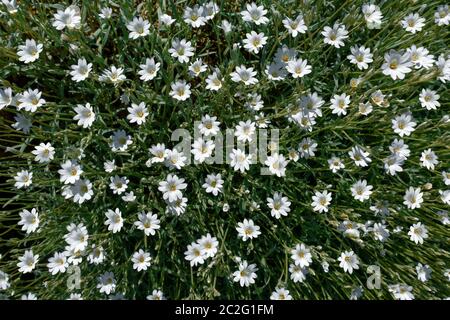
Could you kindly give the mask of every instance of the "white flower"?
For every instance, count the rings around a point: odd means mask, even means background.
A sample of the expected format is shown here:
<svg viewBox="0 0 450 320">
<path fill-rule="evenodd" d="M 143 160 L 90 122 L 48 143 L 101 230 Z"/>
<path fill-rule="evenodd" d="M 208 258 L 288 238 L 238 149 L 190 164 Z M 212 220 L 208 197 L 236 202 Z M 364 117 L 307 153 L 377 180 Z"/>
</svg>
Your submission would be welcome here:
<svg viewBox="0 0 450 320">
<path fill-rule="evenodd" d="M 116 288 L 116 281 L 114 275 L 114 273 L 110 272 L 105 272 L 105 273 L 98 277 L 98 281 L 97 288 L 99 289 L 100 293 L 104 293 L 108 295 L 114 292 Z"/>
<path fill-rule="evenodd" d="M 350 296 L 350 300 L 357 300 L 362 296 L 363 292 L 363 288 L 360 286 L 356 286 L 358 287 L 353 288 Z"/>
<path fill-rule="evenodd" d="M 222 79 L 219 72 L 216 71 L 209 75 L 208 76 L 206 80 L 205 80 L 207 84 L 206 89 L 214 91 L 218 91 L 221 87 L 222 89 Z"/>
<path fill-rule="evenodd" d="M 165 200 L 167 205 L 166 209 L 166 213 L 169 213 L 174 215 L 178 215 L 178 216 L 184 213 L 186 209 L 188 199 L 184 197 L 182 197 L 172 202 L 167 200 Z"/>
<path fill-rule="evenodd" d="M 250 143 L 253 139 L 255 135 L 256 130 L 256 126 L 255 123 L 250 120 L 245 121 L 247 122 L 240 121 L 238 125 L 236 126 L 234 135 L 236 136 L 238 141 L 242 141 L 244 142 L 249 141 Z"/>
<path fill-rule="evenodd" d="M 123 201 L 128 202 L 134 202 L 136 200 L 136 196 L 135 196 L 133 191 L 129 191 L 131 192 L 126 192 L 124 193 L 126 194 L 121 197 Z"/>
<path fill-rule="evenodd" d="M 223 19 L 219 28 L 223 30 L 225 34 L 226 35 L 232 31 L 233 27 L 233 26 L 228 20 L 224 19 L 224 21 Z"/>
<path fill-rule="evenodd" d="M 2 2 L 5 6 L 8 12 L 8 13 L 13 14 L 17 13 L 18 9 L 17 1 L 15 0 L 2 0 Z"/>
<path fill-rule="evenodd" d="M 270 297 L 270 300 L 292 300 L 292 296 L 289 294 L 289 290 L 287 290 L 284 288 L 276 288 L 274 292 L 273 291 Z"/>
<path fill-rule="evenodd" d="M 362 7 L 362 12 L 366 21 L 368 29 L 379 29 L 381 25 L 381 21 L 383 17 L 382 13 L 378 5 L 368 3 L 370 4 L 364 4 Z"/>
<path fill-rule="evenodd" d="M 206 71 L 207 69 L 207 65 L 203 63 L 202 59 L 196 59 L 189 67 L 190 74 L 195 77 L 199 76 L 200 74 L 201 73 Z"/>
<path fill-rule="evenodd" d="M 82 298 L 81 294 L 75 293 L 71 293 L 69 298 L 66 300 L 83 300 L 83 296 Z"/>
<path fill-rule="evenodd" d="M 256 273 L 258 269 L 255 264 L 251 264 L 249 265 L 247 261 L 243 259 L 243 261 L 239 263 L 239 265 L 238 270 L 233 273 L 233 281 L 235 282 L 239 282 L 241 287 L 242 287 L 246 286 L 247 288 L 250 284 L 254 284 L 257 277 Z"/>
<path fill-rule="evenodd" d="M 420 157 L 421 165 L 429 170 L 434 170 L 436 164 L 437 165 L 439 161 L 437 156 L 431 149 L 427 149 L 422 152 Z"/>
<path fill-rule="evenodd" d="M 352 196 L 356 199 L 354 200 L 358 200 L 362 202 L 369 199 L 370 195 L 374 192 L 372 192 L 373 186 L 371 185 L 367 185 L 367 181 L 365 180 L 358 180 L 355 184 L 353 184 L 351 188 Z"/>
<path fill-rule="evenodd" d="M 8 274 L 0 270 L 0 288 L 1 290 L 5 290 L 9 288 L 10 287 L 9 278 Z"/>
<path fill-rule="evenodd" d="M 187 100 L 190 96 L 191 93 L 190 88 L 190 84 L 187 84 L 186 81 L 182 80 L 181 81 L 177 81 L 171 84 L 171 90 L 169 93 L 171 97 L 179 101 L 183 101 Z"/>
<path fill-rule="evenodd" d="M 204 16 L 204 7 L 202 6 L 195 5 L 193 8 L 186 6 L 183 15 L 184 22 L 185 22 L 194 28 L 197 28 L 206 24 L 206 19 Z"/>
<path fill-rule="evenodd" d="M 438 57 L 438 59 L 435 63 L 436 67 L 437 67 L 439 72 L 437 77 L 441 82 L 445 83 L 446 81 L 450 81 L 450 58 L 446 59 L 443 53 Z"/>
<path fill-rule="evenodd" d="M 28 90 L 23 92 L 18 98 L 19 103 L 17 107 L 19 111 L 23 108 L 27 111 L 32 112 L 36 112 L 37 108 L 42 106 L 46 103 L 45 99 L 41 99 L 42 92 L 36 89 L 35 90 L 29 89 Z"/>
<path fill-rule="evenodd" d="M 404 162 L 404 158 L 396 154 L 391 154 L 391 155 L 383 160 L 384 164 L 384 169 L 385 167 L 386 172 L 393 176 L 398 172 L 402 172 L 403 170 L 402 166 Z"/>
<path fill-rule="evenodd" d="M 157 74 L 157 73 L 160 69 L 160 63 L 155 63 L 155 61 L 153 57 L 151 58 L 147 58 L 145 64 L 143 64 L 139 65 L 140 69 L 140 71 L 138 71 L 139 76 L 140 74 L 140 79 L 146 82 L 151 80 L 155 78 Z"/>
<path fill-rule="evenodd" d="M 364 151 L 361 147 L 358 146 L 354 146 L 348 153 L 351 159 L 354 160 L 356 166 L 365 167 L 372 161 L 369 156 L 369 152 Z"/>
<path fill-rule="evenodd" d="M 291 252 L 291 257 L 294 261 L 294 263 L 302 268 L 306 267 L 310 265 L 312 261 L 312 256 L 310 252 L 310 249 L 307 247 L 302 243 L 303 244 L 297 244 L 294 249 L 291 249 L 290 254 Z"/>
<path fill-rule="evenodd" d="M 83 223 L 81 223 L 77 225 L 73 223 L 68 226 L 67 227 L 68 232 L 64 237 L 65 240 L 69 246 L 69 250 L 77 251 L 81 251 L 81 252 L 85 250 L 88 244 L 89 235 L 86 226 L 85 227 Z"/>
<path fill-rule="evenodd" d="M 244 46 L 244 47 L 247 51 L 252 52 L 256 54 L 258 54 L 260 49 L 262 49 L 267 42 L 267 37 L 263 34 L 265 33 L 256 33 L 255 31 L 251 31 L 251 33 L 247 33 L 246 35 L 246 39 L 243 40 Z"/>
<path fill-rule="evenodd" d="M 88 103 L 87 102 L 85 106 L 81 105 L 76 105 L 78 106 L 72 109 L 76 112 L 76 114 L 73 118 L 74 120 L 78 120 L 77 124 L 82 127 L 85 128 L 91 127 L 96 118 L 96 116 L 92 108 L 92 106 Z"/>
<path fill-rule="evenodd" d="M 187 247 L 187 251 L 185 251 L 185 259 L 189 261 L 191 266 L 195 266 L 198 264 L 203 264 L 206 257 L 205 256 L 205 252 L 203 248 L 200 244 L 193 242 Z"/>
<path fill-rule="evenodd" d="M 40 163 L 44 163 L 49 162 L 54 159 L 55 149 L 56 148 L 52 147 L 50 143 L 40 143 L 31 153 L 35 155 L 35 161 L 36 161 Z"/>
<path fill-rule="evenodd" d="M 61 169 L 57 171 L 60 175 L 60 182 L 62 182 L 65 184 L 72 184 L 76 182 L 76 181 L 80 179 L 80 175 L 84 172 L 83 171 L 81 167 L 76 161 L 72 160 L 67 160 L 67 161 L 61 164 Z"/>
<path fill-rule="evenodd" d="M 286 65 L 284 63 L 274 62 L 266 66 L 265 73 L 267 76 L 269 80 L 276 81 L 280 81 L 285 79 L 288 73 L 286 69 Z"/>
<path fill-rule="evenodd" d="M 149 113 L 145 103 L 142 101 L 139 105 L 132 103 L 132 106 L 128 108 L 127 109 L 129 113 L 129 115 L 127 115 L 127 119 L 132 123 L 138 123 L 136 124 L 141 125 L 146 122 L 145 121 Z"/>
<path fill-rule="evenodd" d="M 389 291 L 391 292 L 396 300 L 413 300 L 414 296 L 411 292 L 413 288 L 410 286 L 403 284 L 399 284 L 395 285 L 392 285 L 388 286 Z"/>
<path fill-rule="evenodd" d="M 345 25 L 342 25 L 338 23 L 335 23 L 333 27 L 325 26 L 324 29 L 321 34 L 324 36 L 324 43 L 332 45 L 337 48 L 339 48 L 344 45 L 344 40 L 348 38 L 348 32 L 345 27 Z"/>
<path fill-rule="evenodd" d="M 446 3 L 445 5 L 439 5 L 434 15 L 435 19 L 435 23 L 439 26 L 445 26 L 449 25 L 450 21 L 450 18 L 449 7 Z"/>
<path fill-rule="evenodd" d="M 171 17 L 171 16 L 167 14 L 164 14 L 159 17 L 159 21 L 161 25 L 168 26 L 172 25 L 176 20 Z"/>
<path fill-rule="evenodd" d="M 54 16 L 54 22 L 51 24 L 58 30 L 62 30 L 65 28 L 71 29 L 75 28 L 78 29 L 81 25 L 81 17 L 79 8 L 75 6 L 70 6 L 63 11 L 63 10 L 57 10 L 57 12 Z"/>
<path fill-rule="evenodd" d="M 247 100 L 245 103 L 245 107 L 253 111 L 258 111 L 262 108 L 264 107 L 264 102 L 262 99 L 261 95 L 260 95 L 256 93 L 251 93 L 247 95 Z"/>
<path fill-rule="evenodd" d="M 102 74 L 99 78 L 99 81 L 104 82 L 110 82 L 114 84 L 117 84 L 125 80 L 126 80 L 126 76 L 122 73 L 124 73 L 124 69 L 122 68 L 116 68 L 114 65 L 109 68 L 111 69 L 105 69 Z"/>
<path fill-rule="evenodd" d="M 27 234 L 31 233 L 36 231 L 39 226 L 40 221 L 39 216 L 37 209 L 33 208 L 29 212 L 27 209 L 23 209 L 19 214 L 21 218 L 21 219 L 18 223 L 18 225 L 22 225 L 22 226 L 21 230 L 26 231 Z"/>
<path fill-rule="evenodd" d="M 51 274 L 54 275 L 58 273 L 65 273 L 69 265 L 67 261 L 66 254 L 65 252 L 61 253 L 57 252 L 55 252 L 53 257 L 49 258 L 47 266 Z"/>
<path fill-rule="evenodd" d="M 312 73 L 311 66 L 306 63 L 309 62 L 305 59 L 306 60 L 300 59 L 296 60 L 298 59 L 289 60 L 287 63 L 286 69 L 293 77 L 294 78 L 301 78 L 308 74 Z"/>
<path fill-rule="evenodd" d="M 236 171 L 240 170 L 242 174 L 245 170 L 249 170 L 249 166 L 251 162 L 252 156 L 251 154 L 247 155 L 246 156 L 245 152 L 240 149 L 233 149 L 229 156 L 231 159 L 230 166 Z"/>
<path fill-rule="evenodd" d="M 327 160 L 329 165 L 329 169 L 332 170 L 333 173 L 335 173 L 341 169 L 344 169 L 345 167 L 345 166 L 341 159 L 337 157 L 333 156 L 333 157 Z"/>
<path fill-rule="evenodd" d="M 333 114 L 337 114 L 339 116 L 348 114 L 346 109 L 349 107 L 350 101 L 350 96 L 349 96 L 344 93 L 340 94 L 342 95 L 334 95 L 332 99 L 331 98 L 331 103 L 330 110 L 331 108 Z"/>
<path fill-rule="evenodd" d="M 215 196 L 217 196 L 219 192 L 222 192 L 224 180 L 222 180 L 221 175 L 222 174 L 208 174 L 204 184 L 202 186 L 205 190 L 207 193 L 211 193 Z"/>
<path fill-rule="evenodd" d="M 256 25 L 265 24 L 269 22 L 269 20 L 265 15 L 267 14 L 267 10 L 262 6 L 257 6 L 253 1 L 251 4 L 247 4 L 246 6 L 246 10 L 245 10 L 241 12 L 240 13 L 242 17 L 243 21 L 246 21 L 255 23 Z"/>
<path fill-rule="evenodd" d="M 269 170 L 272 174 L 274 174 L 279 177 L 282 177 L 286 175 L 286 167 L 288 163 L 288 161 L 282 154 L 274 153 L 274 154 L 268 157 L 264 164 L 268 166 Z"/>
<path fill-rule="evenodd" d="M 14 186 L 19 189 L 21 188 L 30 186 L 32 183 L 32 181 L 33 173 L 26 170 L 22 170 L 18 172 L 17 173 L 15 177 L 14 176 L 15 182 Z"/>
<path fill-rule="evenodd" d="M 219 242 L 218 242 L 216 237 L 210 237 L 212 236 L 208 233 L 206 236 L 202 236 L 201 238 L 197 240 L 197 242 L 200 246 L 202 251 L 203 251 L 205 258 L 207 258 L 214 257 L 218 250 L 218 248 Z"/>
<path fill-rule="evenodd" d="M 418 224 L 413 224 L 410 228 L 408 235 L 410 236 L 410 240 L 415 242 L 417 244 L 419 243 L 423 245 L 424 239 L 428 238 L 428 232 L 425 226 L 420 222 L 416 223 Z"/>
<path fill-rule="evenodd" d="M 392 153 L 397 155 L 401 158 L 405 159 L 406 160 L 410 155 L 410 151 L 408 145 L 406 145 L 402 139 L 398 140 L 399 139 L 394 139 L 389 148 L 389 149 Z"/>
<path fill-rule="evenodd" d="M 236 229 L 238 232 L 238 236 L 240 239 L 241 237 L 244 242 L 250 239 L 256 238 L 261 234 L 259 226 L 255 225 L 252 219 L 246 220 L 248 219 L 244 219 L 243 222 L 238 222 L 238 227 L 237 225 Z"/>
<path fill-rule="evenodd" d="M 21 300 L 38 300 L 36 295 L 33 293 L 27 293 L 29 294 L 23 295 L 21 296 Z"/>
<path fill-rule="evenodd" d="M 444 171 L 442 172 L 443 180 L 444 184 L 448 186 L 449 184 L 450 186 L 450 172 L 448 171 Z"/>
<path fill-rule="evenodd" d="M 378 91 L 373 92 L 370 97 L 372 102 L 374 103 L 378 106 L 382 106 L 388 103 L 385 99 L 386 96 L 383 94 L 381 90 L 376 90 Z"/>
<path fill-rule="evenodd" d="M 130 32 L 129 37 L 132 39 L 138 39 L 136 38 L 147 36 L 149 33 L 150 24 L 148 20 L 145 20 L 140 17 L 135 17 L 132 21 L 128 22 L 126 26 L 127 28 Z"/>
<path fill-rule="evenodd" d="M 72 72 L 71 70 L 70 72 L 71 77 L 72 75 L 72 80 L 78 82 L 82 81 L 88 78 L 89 74 L 92 69 L 92 63 L 87 63 L 86 59 L 82 58 L 83 59 L 78 59 L 78 63 L 75 65 L 71 65 Z"/>
<path fill-rule="evenodd" d="M 72 185 L 66 187 L 70 188 L 69 197 L 73 196 L 73 201 L 76 203 L 82 204 L 83 203 L 87 200 L 91 199 L 93 195 L 92 184 L 88 179 L 82 180 L 84 179 L 79 179 Z"/>
<path fill-rule="evenodd" d="M 204 140 L 203 138 L 199 138 L 192 143 L 192 148 L 191 152 L 194 156 L 195 161 L 201 163 L 205 162 L 208 158 L 210 158 L 215 147 L 215 145 L 213 141 L 209 140 Z"/>
<path fill-rule="evenodd" d="M 321 213 L 324 212 L 328 212 L 328 206 L 330 205 L 332 198 L 332 194 L 326 190 L 322 191 L 324 192 L 315 191 L 315 195 L 312 198 L 313 202 L 311 204 L 313 208 L 314 211 L 317 211 Z"/>
<path fill-rule="evenodd" d="M 300 283 L 304 282 L 305 279 L 306 281 L 306 275 L 309 273 L 307 268 L 301 268 L 299 265 L 291 264 L 289 266 L 289 272 L 291 273 L 290 278 L 294 283 L 300 282 Z"/>
<path fill-rule="evenodd" d="M 103 7 L 100 11 L 99 17 L 106 20 L 111 18 L 113 14 L 113 12 L 112 8 L 106 7 L 104 9 Z"/>
<path fill-rule="evenodd" d="M 428 281 L 431 277 L 431 273 L 432 271 L 429 265 L 423 265 L 420 263 L 417 264 L 416 269 L 418 279 L 422 282 L 424 282 Z"/>
<path fill-rule="evenodd" d="M 285 18 L 282 22 L 284 26 L 287 30 L 289 34 L 290 34 L 295 38 L 300 33 L 304 34 L 306 32 L 307 28 L 305 24 L 305 22 L 302 15 L 300 14 L 293 20 L 288 17 Z"/>
<path fill-rule="evenodd" d="M 315 156 L 315 153 L 317 149 L 317 145 L 316 141 L 315 141 L 310 138 L 305 138 L 300 142 L 299 147 L 299 152 L 301 157 L 307 159 Z"/>
<path fill-rule="evenodd" d="M 203 5 L 203 15 L 207 21 L 213 19 L 216 14 L 219 13 L 220 9 L 219 5 L 213 1 L 211 1 Z"/>
<path fill-rule="evenodd" d="M 32 120 L 31 118 L 27 116 L 22 114 L 19 114 L 13 118 L 16 122 L 11 126 L 17 130 L 21 130 L 26 134 L 28 134 L 29 133 L 32 126 Z"/>
<path fill-rule="evenodd" d="M 295 60 L 297 55 L 297 53 L 295 49 L 288 48 L 285 44 L 277 49 L 277 51 L 275 54 L 274 61 L 280 64 L 288 65 L 286 64 L 291 60 Z"/>
<path fill-rule="evenodd" d="M 19 272 L 24 273 L 28 273 L 32 271 L 35 267 L 38 261 L 39 257 L 39 255 L 34 255 L 32 250 L 26 250 L 23 256 L 19 257 L 19 263 L 17 263 L 17 267 L 19 267 Z"/>
<path fill-rule="evenodd" d="M 364 70 L 368 68 L 368 64 L 373 62 L 373 54 L 371 54 L 370 49 L 371 48 L 365 48 L 365 46 L 357 47 L 358 46 L 354 46 L 352 47 L 351 48 L 351 55 L 347 55 L 347 59 L 349 59 L 352 64 L 356 64 L 359 70 Z"/>
<path fill-rule="evenodd" d="M 288 199 L 287 197 L 283 197 L 282 193 L 275 192 L 272 198 L 268 197 L 267 200 L 267 204 L 268 206 L 271 210 L 271 215 L 277 219 L 280 219 L 282 215 L 283 216 L 287 216 L 290 211 L 291 211 L 290 207 L 291 203 Z"/>
<path fill-rule="evenodd" d="M 414 209 L 419 208 L 421 207 L 421 203 L 423 203 L 423 193 L 422 193 L 420 188 L 418 188 L 414 189 L 413 187 L 409 187 L 406 191 L 404 196 L 404 200 L 403 204 L 404 204 L 410 209 Z"/>
<path fill-rule="evenodd" d="M 111 190 L 112 190 L 114 194 L 118 194 L 119 195 L 126 191 L 129 181 L 126 177 L 120 177 L 116 175 L 117 176 L 111 177 L 110 178 L 110 182 L 109 186 Z"/>
<path fill-rule="evenodd" d="M 410 55 L 411 61 L 413 64 L 415 69 L 419 69 L 423 67 L 423 68 L 428 69 L 432 68 L 435 62 L 434 55 L 428 53 L 430 52 L 425 48 L 423 47 L 418 47 L 418 48 L 414 45 L 413 45 L 409 48 L 407 48 L 407 53 Z"/>
<path fill-rule="evenodd" d="M 174 168 L 179 170 L 186 165 L 185 160 L 186 162 L 187 158 L 184 154 L 184 153 L 177 150 L 178 149 L 174 149 L 172 150 L 166 150 L 165 163 L 166 166 L 172 169 Z"/>
<path fill-rule="evenodd" d="M 423 27 L 425 24 L 425 19 L 420 17 L 418 13 L 412 13 L 405 17 L 401 22 L 402 26 L 405 30 L 414 34 L 419 31 L 421 31 Z"/>
<path fill-rule="evenodd" d="M 343 232 L 344 235 L 351 238 L 358 238 L 360 237 L 359 226 L 358 224 L 353 222 L 349 220 L 345 220 L 338 226 L 338 230 L 342 232 Z"/>
<path fill-rule="evenodd" d="M 385 224 L 381 223 L 375 223 L 373 226 L 372 231 L 374 236 L 376 240 L 381 241 L 386 241 L 390 234 L 390 232 L 387 228 Z"/>
<path fill-rule="evenodd" d="M 31 62 L 33 62 L 39 58 L 39 54 L 41 53 L 43 49 L 43 45 L 41 44 L 37 44 L 35 40 L 31 39 L 27 39 L 24 45 L 19 45 L 17 55 L 19 56 L 19 60 L 22 61 L 27 64 Z"/>
<path fill-rule="evenodd" d="M 151 258 L 150 253 L 146 252 L 141 249 L 137 252 L 133 253 L 132 259 L 131 259 L 133 263 L 133 269 L 136 269 L 138 272 L 143 270 L 145 271 L 151 265 L 151 261 L 152 257 Z"/>
<path fill-rule="evenodd" d="M 114 232 L 112 233 L 120 232 L 120 231 L 123 226 L 123 224 L 124 220 L 123 220 L 121 211 L 117 208 L 113 212 L 110 208 L 105 214 L 107 218 L 107 220 L 103 223 L 108 226 L 108 230 Z"/>
<path fill-rule="evenodd" d="M 164 296 L 162 291 L 158 290 L 154 289 L 156 290 L 153 290 L 152 294 L 147 296 L 146 299 L 149 300 L 166 300 L 166 298 Z"/>
<path fill-rule="evenodd" d="M 450 205 L 450 190 L 444 190 L 446 191 L 439 190 L 440 197 L 441 201 L 445 204 Z"/>
<path fill-rule="evenodd" d="M 428 89 L 422 89 L 422 91 L 420 95 L 419 96 L 419 100 L 421 104 L 422 107 L 427 109 L 428 110 L 436 110 L 440 105 L 439 101 L 437 100 L 441 97 L 435 91 Z"/>
<path fill-rule="evenodd" d="M 400 135 L 400 137 L 407 136 L 408 136 L 416 129 L 414 128 L 417 124 L 412 117 L 413 116 L 409 113 L 405 113 L 403 114 L 395 117 L 392 121 L 392 129 L 394 129 L 394 132 Z"/>
<path fill-rule="evenodd" d="M 202 117 L 201 122 L 198 126 L 198 130 L 199 129 L 201 134 L 207 137 L 208 136 L 214 136 L 218 133 L 220 129 L 219 124 L 220 126 L 220 123 L 215 116 L 212 117 L 207 114 L 203 116 Z"/>
<path fill-rule="evenodd" d="M 123 130 L 118 130 L 113 133 L 111 144 L 112 145 L 110 145 L 113 152 L 117 152 L 120 151 L 122 152 L 127 150 L 129 145 L 131 145 L 133 142 L 130 135 L 126 135 L 128 134 Z"/>
<path fill-rule="evenodd" d="M 103 247 L 101 246 L 92 245 L 92 251 L 89 253 L 88 258 L 89 263 L 98 265 L 99 264 L 103 262 L 105 258 L 105 255 Z"/>
<path fill-rule="evenodd" d="M 414 64 L 412 63 L 410 54 L 407 52 L 403 54 L 394 50 L 390 50 L 389 52 L 385 53 L 384 58 L 384 62 L 382 66 L 382 70 L 383 74 L 391 76 L 392 80 L 400 79 L 404 79 L 406 73 L 413 71 L 410 67 Z"/>
<path fill-rule="evenodd" d="M 194 55 L 194 49 L 191 44 L 191 41 L 188 41 L 184 39 L 180 40 L 176 38 L 172 41 L 172 46 L 169 50 L 169 52 L 173 58 L 177 58 L 180 63 L 186 63 L 189 61 L 190 57 Z"/>
<path fill-rule="evenodd" d="M 139 213 L 138 214 L 138 221 L 134 222 L 134 224 L 139 230 L 143 230 L 146 236 L 153 235 L 155 235 L 156 231 L 156 230 L 160 229 L 160 220 L 159 220 L 157 215 L 150 212 L 144 213 L 146 212 L 141 212 Z"/>
<path fill-rule="evenodd" d="M 232 82 L 242 82 L 246 85 L 252 85 L 258 83 L 258 80 L 254 77 L 258 74 L 257 73 L 253 68 L 247 68 L 243 65 L 239 66 L 236 66 L 235 71 L 230 74 Z"/>
<path fill-rule="evenodd" d="M 150 153 L 154 156 L 151 159 L 151 163 L 159 163 L 164 162 L 167 155 L 168 150 L 166 149 L 164 144 L 159 144 L 159 143 L 156 145 L 152 145 L 150 149 L 149 148 Z"/>
<path fill-rule="evenodd" d="M 265 116 L 266 115 L 262 112 L 256 115 L 255 115 L 254 119 L 256 123 L 257 127 L 262 129 L 267 128 L 270 123 L 270 120 Z M 291 152 L 295 152 L 295 150 L 291 150 L 289 155 L 289 159 L 293 159 L 292 158 L 291 156 L 294 154 Z M 297 159 L 298 161 L 298 158 Z"/>
<path fill-rule="evenodd" d="M 353 251 L 343 251 L 338 259 L 339 263 L 340 262 L 339 266 L 344 269 L 344 272 L 349 272 L 347 273 L 352 274 L 354 269 L 355 270 L 359 269 L 359 260 L 358 258 Z"/>
<path fill-rule="evenodd" d="M 179 178 L 175 175 L 170 174 L 166 177 L 166 181 L 163 181 L 159 182 L 159 185 L 158 190 L 162 192 L 163 194 L 163 199 L 172 202 L 182 198 L 182 192 L 181 190 L 185 189 L 187 186 L 187 184 L 183 182 L 186 180 L 182 179 Z"/>
<path fill-rule="evenodd" d="M 9 88 L 1 89 L 0 90 L 0 110 L 10 105 L 13 101 L 12 92 L 12 88 L 8 87 Z"/>
</svg>

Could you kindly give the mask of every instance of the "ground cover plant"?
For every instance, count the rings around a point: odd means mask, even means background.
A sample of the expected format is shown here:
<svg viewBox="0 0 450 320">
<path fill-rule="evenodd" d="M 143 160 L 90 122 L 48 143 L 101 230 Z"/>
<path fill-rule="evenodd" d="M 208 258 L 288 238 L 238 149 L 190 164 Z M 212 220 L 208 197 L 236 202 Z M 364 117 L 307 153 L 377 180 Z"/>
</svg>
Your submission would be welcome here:
<svg viewBox="0 0 450 320">
<path fill-rule="evenodd" d="M 0 5 L 0 293 L 3 299 L 444 299 L 450 297 L 449 208 L 450 201 L 449 94 L 450 68 L 449 5 L 444 1 L 324 1 L 128 1 L 2 1 Z"/>
</svg>

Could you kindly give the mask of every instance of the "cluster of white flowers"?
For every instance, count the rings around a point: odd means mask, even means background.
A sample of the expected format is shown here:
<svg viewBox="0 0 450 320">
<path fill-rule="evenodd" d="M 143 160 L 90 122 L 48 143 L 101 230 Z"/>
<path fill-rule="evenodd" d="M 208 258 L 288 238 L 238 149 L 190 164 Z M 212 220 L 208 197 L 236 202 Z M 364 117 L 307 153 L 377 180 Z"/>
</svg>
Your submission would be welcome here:
<svg viewBox="0 0 450 320">
<path fill-rule="evenodd" d="M 91 271 L 97 293 L 84 290 L 87 299 L 101 293 L 116 299 L 125 298 L 143 279 L 127 288 L 129 272 L 164 273 L 171 261 L 179 260 L 198 277 L 216 267 L 229 273 L 220 277 L 243 286 L 272 284 L 270 299 L 289 300 L 296 297 L 299 289 L 293 285 L 334 267 L 346 280 L 356 276 L 365 265 L 376 264 L 403 239 L 408 252 L 426 247 L 427 238 L 448 236 L 450 192 L 449 154 L 447 84 L 450 80 L 450 53 L 426 40 L 432 27 L 448 35 L 450 20 L 449 6 L 427 7 L 403 15 L 387 38 L 379 38 L 391 24 L 381 5 L 359 2 L 350 19 L 334 17 L 318 24 L 311 21 L 314 5 L 306 1 L 304 13 L 293 7 L 279 20 L 272 17 L 281 13 L 260 3 L 244 3 L 234 22 L 223 19 L 223 9 L 213 1 L 185 6 L 177 19 L 159 9 L 157 19 L 140 7 L 125 11 L 114 5 L 103 7 L 94 14 L 99 21 L 92 24 L 75 4 L 52 12 L 49 19 L 57 40 L 47 40 L 34 31 L 12 37 L 6 44 L 17 54 L 16 73 L 29 72 L 26 78 L 15 77 L 17 84 L 1 81 L 0 106 L 11 139 L 24 139 L 5 149 L 21 159 L 16 164 L 6 163 L 12 203 L 24 196 L 23 208 L 12 210 L 25 239 L 14 251 L 13 269 L 52 281 L 75 265 Z M 428 282 L 442 271 L 450 279 L 450 271 L 435 270 L 431 254 L 397 270 L 410 269 L 417 281 Z M 201 133 L 184 148 L 170 145 L 169 138 L 176 127 Z M 412 299 L 422 293 L 406 283 L 397 283 L 384 288 L 396 299 Z M 28 4 L 2 0 L 2 19 L 14 21 L 16 16 L 24 17 Z M 261 129 L 282 129 L 280 145 L 272 143 L 253 151 L 251 147 L 261 140 Z M 9 291 L 18 274 L 0 260 L 0 290 Z M 226 165 L 213 162 L 220 156 L 217 142 L 222 140 L 221 130 L 232 131 L 233 146 L 225 148 Z M 153 285 L 144 295 L 148 300 L 165 299 L 164 293 Z M 270 269 L 281 264 L 271 258 L 272 254 L 283 257 L 281 274 L 269 279 Z M 364 294 L 359 280 L 349 296 L 355 300 Z M 38 299 L 35 293 L 19 290 L 22 299 Z M 221 267 L 232 259 L 238 270 Z M 84 299 L 81 293 L 70 293 L 70 299 Z M 173 269 L 167 274 L 180 276 L 185 271 Z M 59 45 L 66 46 L 60 57 L 55 55 Z M 441 221 L 439 232 L 433 233 L 435 221 Z M 258 163 L 261 151 L 271 152 Z M 121 30 L 120 39 L 107 39 Z M 151 281 L 164 286 L 152 273 Z M 46 273 L 39 261 L 46 258 Z M 258 169 L 268 170 L 260 178 Z M 449 253 L 439 247 L 439 254 Z"/>
</svg>

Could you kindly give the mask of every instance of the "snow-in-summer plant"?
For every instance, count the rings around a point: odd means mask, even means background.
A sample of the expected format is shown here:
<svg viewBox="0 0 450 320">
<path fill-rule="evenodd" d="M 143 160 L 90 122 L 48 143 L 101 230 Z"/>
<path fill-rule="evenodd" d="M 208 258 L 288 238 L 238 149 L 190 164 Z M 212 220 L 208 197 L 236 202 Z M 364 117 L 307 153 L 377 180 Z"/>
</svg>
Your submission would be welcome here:
<svg viewBox="0 0 450 320">
<path fill-rule="evenodd" d="M 9 299 L 442 299 L 450 297 L 449 207 L 450 201 L 450 108 L 448 84 L 450 80 L 449 5 L 442 1 L 365 1 L 188 1 L 62 1 L 58 5 L 35 1 L 1 0 L 0 7 L 0 296 Z M 373 270 L 379 270 L 373 287 Z"/>
</svg>

